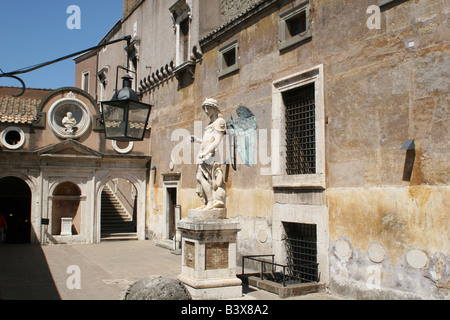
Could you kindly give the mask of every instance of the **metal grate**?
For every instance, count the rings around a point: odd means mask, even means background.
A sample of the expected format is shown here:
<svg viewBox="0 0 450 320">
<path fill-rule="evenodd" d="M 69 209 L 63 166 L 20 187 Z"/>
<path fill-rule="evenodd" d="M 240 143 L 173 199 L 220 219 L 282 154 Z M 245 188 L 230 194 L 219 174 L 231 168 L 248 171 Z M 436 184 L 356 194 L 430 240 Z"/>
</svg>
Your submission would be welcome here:
<svg viewBox="0 0 450 320">
<path fill-rule="evenodd" d="M 286 235 L 284 239 L 287 253 L 287 260 L 288 268 L 287 273 L 290 277 L 298 279 L 302 282 L 319 282 L 317 255 L 317 244 L 316 225 L 308 224 L 288 223 L 284 222 L 283 224 L 285 229 Z"/>
<path fill-rule="evenodd" d="M 316 174 L 316 152 L 315 129 L 315 90 L 314 83 L 306 86 L 283 93 L 286 113 L 286 144 L 287 148 L 286 161 L 286 172 L 288 175 L 309 174 Z"/>
</svg>

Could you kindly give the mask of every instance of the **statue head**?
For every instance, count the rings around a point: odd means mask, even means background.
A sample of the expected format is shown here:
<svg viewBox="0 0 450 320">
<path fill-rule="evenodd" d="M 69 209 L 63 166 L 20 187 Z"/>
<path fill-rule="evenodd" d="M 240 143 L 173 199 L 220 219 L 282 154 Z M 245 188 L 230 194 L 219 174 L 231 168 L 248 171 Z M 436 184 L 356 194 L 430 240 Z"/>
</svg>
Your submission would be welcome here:
<svg viewBox="0 0 450 320">
<path fill-rule="evenodd" d="M 218 104 L 218 102 L 214 99 L 206 99 L 202 105 L 203 110 L 207 113 L 207 107 L 211 108 L 215 111 L 214 112 L 220 115 L 220 110 Z"/>
</svg>

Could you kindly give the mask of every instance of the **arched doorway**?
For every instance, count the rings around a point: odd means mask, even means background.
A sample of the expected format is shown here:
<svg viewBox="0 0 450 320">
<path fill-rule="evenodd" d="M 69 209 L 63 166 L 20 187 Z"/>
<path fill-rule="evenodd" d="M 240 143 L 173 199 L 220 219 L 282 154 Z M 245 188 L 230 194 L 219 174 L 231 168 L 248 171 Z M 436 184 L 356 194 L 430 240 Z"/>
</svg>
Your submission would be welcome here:
<svg viewBox="0 0 450 320">
<path fill-rule="evenodd" d="M 109 180 L 109 182 L 103 188 L 101 196 L 101 240 L 132 240 L 137 239 L 137 190 L 133 183 L 126 179 L 120 178 Z"/>
<path fill-rule="evenodd" d="M 1 179 L 0 180 L 0 213 L 4 216 L 8 228 L 6 234 L 5 243 L 12 244 L 30 243 L 31 239 L 31 201 L 32 193 L 27 183 L 20 178 L 12 177 L 6 177 Z"/>
<path fill-rule="evenodd" d="M 53 192 L 52 215 L 52 235 L 61 235 L 61 222 L 63 218 L 67 219 L 71 219 L 72 227 L 70 231 L 70 235 L 77 235 L 80 233 L 81 225 L 81 205 L 80 205 L 82 193 L 78 186 L 71 182 L 65 182 L 58 185 Z"/>
</svg>

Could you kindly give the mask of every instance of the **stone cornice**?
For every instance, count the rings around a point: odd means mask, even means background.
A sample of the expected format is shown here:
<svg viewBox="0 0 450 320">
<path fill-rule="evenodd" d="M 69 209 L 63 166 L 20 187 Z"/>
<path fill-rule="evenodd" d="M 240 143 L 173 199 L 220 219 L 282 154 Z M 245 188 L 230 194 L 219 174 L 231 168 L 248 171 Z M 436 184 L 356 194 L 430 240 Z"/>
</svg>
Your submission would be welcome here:
<svg viewBox="0 0 450 320">
<path fill-rule="evenodd" d="M 250 7 L 244 12 L 229 22 L 223 25 L 210 33 L 199 40 L 200 46 L 203 47 L 211 43 L 215 40 L 238 26 L 242 23 L 246 21 L 250 18 L 266 9 L 279 1 L 280 0 L 268 0 L 264 1 L 261 1 L 257 4 Z"/>
</svg>

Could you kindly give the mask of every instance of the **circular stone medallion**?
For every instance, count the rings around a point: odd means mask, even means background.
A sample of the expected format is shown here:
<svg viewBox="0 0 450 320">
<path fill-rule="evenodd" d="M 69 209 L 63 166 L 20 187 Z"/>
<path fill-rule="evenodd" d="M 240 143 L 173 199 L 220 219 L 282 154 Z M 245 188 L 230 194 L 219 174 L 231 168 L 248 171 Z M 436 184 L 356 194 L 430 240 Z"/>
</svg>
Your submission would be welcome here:
<svg viewBox="0 0 450 320">
<path fill-rule="evenodd" d="M 419 269 L 423 268 L 427 265 L 428 259 L 426 255 L 423 251 L 414 249 L 414 250 L 409 251 L 406 256 L 406 259 L 409 265 L 414 268 Z"/>
<path fill-rule="evenodd" d="M 370 246 L 368 250 L 369 257 L 372 262 L 379 263 L 383 261 L 385 257 L 385 252 L 382 246 L 376 243 L 371 245 Z"/>
<path fill-rule="evenodd" d="M 65 139 L 77 139 L 84 135 L 90 127 L 91 121 L 90 113 L 89 113 L 88 108 L 83 102 L 75 98 L 63 98 L 54 103 L 50 109 L 47 120 L 54 134 L 60 138 Z"/>
<path fill-rule="evenodd" d="M 350 247 L 347 241 L 343 240 L 338 240 L 335 245 L 335 250 L 337 255 L 342 258 L 348 257 L 350 254 Z"/>
</svg>

